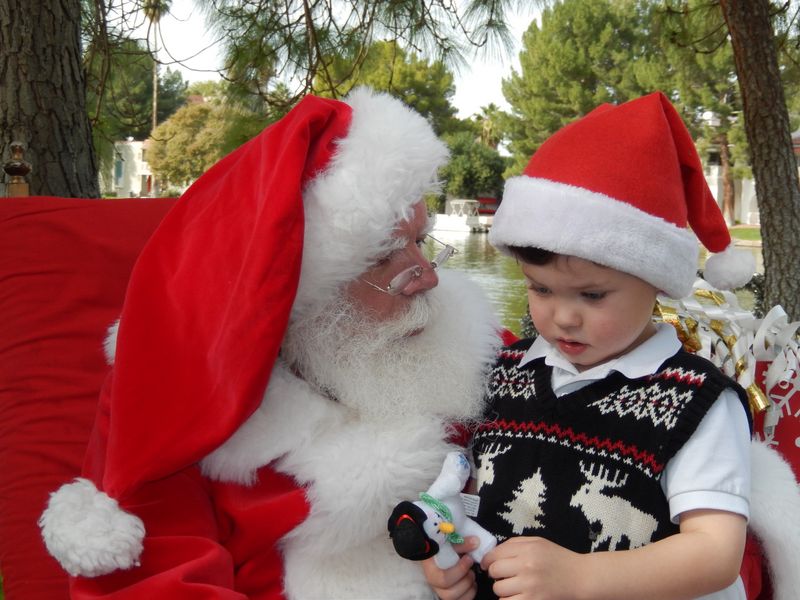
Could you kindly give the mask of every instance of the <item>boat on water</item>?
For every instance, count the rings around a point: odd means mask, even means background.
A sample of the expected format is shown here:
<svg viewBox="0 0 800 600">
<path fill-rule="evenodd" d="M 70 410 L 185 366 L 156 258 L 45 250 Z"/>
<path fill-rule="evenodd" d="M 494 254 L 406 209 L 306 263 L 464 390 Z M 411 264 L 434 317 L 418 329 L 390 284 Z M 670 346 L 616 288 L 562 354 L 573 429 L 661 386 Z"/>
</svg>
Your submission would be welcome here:
<svg viewBox="0 0 800 600">
<path fill-rule="evenodd" d="M 487 232 L 491 226 L 495 207 L 494 199 L 482 199 L 447 199 L 445 206 L 445 214 L 435 214 L 434 231 L 476 232 L 483 233 Z"/>
<path fill-rule="evenodd" d="M 458 215 L 436 214 L 433 229 L 436 231 L 443 231 L 483 233 L 488 232 L 491 226 L 493 216 L 468 216 Z"/>
</svg>

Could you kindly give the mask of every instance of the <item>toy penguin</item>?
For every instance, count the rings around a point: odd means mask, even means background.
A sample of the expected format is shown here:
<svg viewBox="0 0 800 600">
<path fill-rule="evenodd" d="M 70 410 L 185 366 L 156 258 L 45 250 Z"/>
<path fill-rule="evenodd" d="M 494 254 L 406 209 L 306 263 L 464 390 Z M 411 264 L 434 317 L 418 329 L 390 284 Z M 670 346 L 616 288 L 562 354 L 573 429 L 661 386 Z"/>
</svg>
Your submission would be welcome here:
<svg viewBox="0 0 800 600">
<path fill-rule="evenodd" d="M 433 556 L 437 567 L 444 569 L 454 566 L 460 557 L 451 546 L 455 543 L 463 543 L 465 536 L 477 536 L 480 541 L 479 547 L 469 553 L 475 562 L 479 563 L 485 554 L 497 545 L 496 538 L 466 515 L 460 493 L 469 477 L 470 469 L 467 459 L 460 452 L 451 452 L 446 457 L 440 474 L 427 491 L 420 494 L 420 500 L 414 502 L 402 501 L 395 507 L 388 521 L 388 528 L 395 550 L 400 556 L 412 560 L 423 560 Z"/>
</svg>

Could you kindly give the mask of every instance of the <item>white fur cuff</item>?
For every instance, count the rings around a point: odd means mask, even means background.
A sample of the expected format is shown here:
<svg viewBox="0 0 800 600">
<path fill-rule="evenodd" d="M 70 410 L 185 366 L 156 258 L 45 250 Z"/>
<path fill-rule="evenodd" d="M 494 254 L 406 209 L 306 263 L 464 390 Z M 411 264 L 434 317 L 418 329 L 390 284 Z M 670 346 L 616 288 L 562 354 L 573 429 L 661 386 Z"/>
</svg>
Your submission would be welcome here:
<svg viewBox="0 0 800 600">
<path fill-rule="evenodd" d="M 79 477 L 72 483 L 64 485 L 51 495 L 47 508 L 39 519 L 39 524 L 47 550 L 71 576 L 94 577 L 107 574 L 119 569 L 127 569 L 138 566 L 145 532 L 143 523 L 139 518 L 120 509 L 117 501 L 97 489 L 91 481 Z"/>
<path fill-rule="evenodd" d="M 752 482 L 750 528 L 759 540 L 768 562 L 775 600 L 795 600 L 800 589 L 800 574 L 797 568 L 797 557 L 800 552 L 800 487 L 788 463 L 776 450 L 763 443 L 753 442 L 751 451 L 752 465 Z"/>
</svg>

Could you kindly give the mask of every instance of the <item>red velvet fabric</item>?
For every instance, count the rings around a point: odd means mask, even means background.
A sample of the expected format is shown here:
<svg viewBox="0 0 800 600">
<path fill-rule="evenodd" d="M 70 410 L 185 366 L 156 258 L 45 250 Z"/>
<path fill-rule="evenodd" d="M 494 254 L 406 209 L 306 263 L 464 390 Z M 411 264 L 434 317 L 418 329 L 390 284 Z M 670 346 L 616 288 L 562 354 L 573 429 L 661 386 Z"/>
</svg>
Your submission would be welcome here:
<svg viewBox="0 0 800 600">
<path fill-rule="evenodd" d="M 592 190 L 629 204 L 642 211 L 680 227 L 689 226 L 710 252 L 722 252 L 730 243 L 730 236 L 721 212 L 706 183 L 702 165 L 692 140 L 679 114 L 663 93 L 656 92 L 616 106 L 603 105 L 554 134 L 534 153 L 523 174 Z M 608 151 L 615 141 L 613 153 Z M 576 155 L 585 158 L 576 162 Z"/>
<path fill-rule="evenodd" d="M 740 573 L 748 600 L 772 600 L 772 592 L 761 547 L 757 539 L 753 535 L 748 535 L 744 553 L 742 565 Z"/>
<path fill-rule="evenodd" d="M 234 433 L 259 405 L 282 341 L 299 280 L 304 230 L 302 191 L 306 181 L 326 168 L 339 140 L 348 132 L 352 109 L 342 102 L 307 96 L 285 117 L 214 165 L 185 192 L 145 247 L 131 275 L 118 336 L 117 357 L 110 396 L 107 427 L 95 433 L 104 443 L 103 472 L 97 487 L 119 501 L 145 482 L 168 476 L 200 460 Z"/>
<path fill-rule="evenodd" d="M 108 371 L 101 346 L 108 326 L 118 317 L 131 268 L 145 241 L 175 201 L 170 199 L 125 199 L 103 200 L 33 197 L 29 198 L 0 198 L 0 466 L 0 571 L 3 575 L 6 600 L 57 600 L 67 597 L 67 576 L 45 550 L 36 524 L 50 492 L 79 475 L 102 381 Z"/>
<path fill-rule="evenodd" d="M 202 477 L 195 466 L 163 479 L 141 485 L 126 501 L 124 508 L 142 518 L 147 532 L 140 567 L 95 578 L 72 579 L 71 592 L 73 600 L 139 600 L 143 599 L 194 600 L 202 599 L 227 600 L 283 600 L 283 563 L 277 542 L 306 518 L 308 509 L 304 492 L 288 477 L 265 467 L 259 471 L 257 482 L 251 486 L 214 482 Z"/>
<path fill-rule="evenodd" d="M 508 329 L 504 328 L 501 332 L 501 338 L 504 345 L 508 346 L 514 343 L 520 339 L 515 333 Z"/>
</svg>

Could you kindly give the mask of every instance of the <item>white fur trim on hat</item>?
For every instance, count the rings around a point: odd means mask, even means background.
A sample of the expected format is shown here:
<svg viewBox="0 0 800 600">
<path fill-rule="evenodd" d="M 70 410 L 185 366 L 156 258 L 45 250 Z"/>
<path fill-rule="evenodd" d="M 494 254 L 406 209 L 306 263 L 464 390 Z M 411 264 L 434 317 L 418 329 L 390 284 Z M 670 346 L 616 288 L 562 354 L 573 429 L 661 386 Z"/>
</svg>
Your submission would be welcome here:
<svg viewBox="0 0 800 600">
<path fill-rule="evenodd" d="M 103 343 L 104 354 L 107 365 L 113 365 L 115 361 L 118 331 L 120 322 L 118 318 L 115 322 L 110 325 L 107 331 L 105 339 Z"/>
<path fill-rule="evenodd" d="M 756 261 L 752 253 L 746 250 L 737 249 L 731 243 L 724 251 L 710 256 L 706 261 L 703 272 L 703 278 L 714 287 L 718 289 L 730 290 L 744 286 L 752 277 L 756 270 Z"/>
<path fill-rule="evenodd" d="M 797 558 L 800 554 L 800 487 L 789 464 L 776 450 L 761 442 L 753 442 L 751 447 L 752 475 L 749 527 L 759 540 L 768 564 L 775 600 L 795 600 L 800 590 L 800 571 L 797 567 Z"/>
<path fill-rule="evenodd" d="M 293 311 L 294 318 L 305 313 L 308 307 L 325 301 L 344 283 L 354 279 L 368 268 L 388 247 L 390 234 L 399 221 L 411 215 L 411 208 L 427 194 L 438 189 L 438 169 L 448 158 L 447 146 L 438 139 L 427 120 L 394 97 L 359 87 L 344 101 L 352 107 L 352 119 L 347 135 L 337 142 L 337 148 L 327 168 L 310 182 L 304 191 L 305 235 L 301 276 Z"/>
<path fill-rule="evenodd" d="M 689 231 L 643 211 L 629 204 L 583 188 L 539 178 L 522 176 L 507 179 L 502 203 L 494 216 L 489 241 L 505 253 L 509 246 L 536 247 L 559 254 L 575 256 L 636 276 L 676 299 L 689 294 L 696 277 L 699 245 L 695 236 Z M 580 216 L 573 220 L 570 215 Z"/>
<path fill-rule="evenodd" d="M 47 508 L 40 518 L 39 523 L 47 550 L 71 576 L 96 577 L 121 569 L 127 569 L 138 566 L 145 532 L 143 523 L 139 518 L 120 509 L 118 502 L 97 489 L 91 481 L 79 477 L 72 483 L 64 485 L 51 495 Z"/>
</svg>

